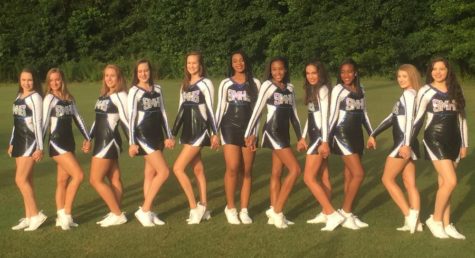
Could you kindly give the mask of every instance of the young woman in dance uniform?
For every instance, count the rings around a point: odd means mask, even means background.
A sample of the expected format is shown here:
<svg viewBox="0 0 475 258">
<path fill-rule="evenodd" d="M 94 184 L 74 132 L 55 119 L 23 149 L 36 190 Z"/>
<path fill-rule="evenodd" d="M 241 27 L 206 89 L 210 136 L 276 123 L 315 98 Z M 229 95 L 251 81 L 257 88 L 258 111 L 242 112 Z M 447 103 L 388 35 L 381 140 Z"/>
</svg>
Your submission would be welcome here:
<svg viewBox="0 0 475 258">
<path fill-rule="evenodd" d="M 332 152 L 341 156 L 345 166 L 345 170 L 349 170 L 345 175 L 345 194 L 342 207 L 339 211 L 346 218 L 342 226 L 348 228 L 355 230 L 369 225 L 359 220 L 352 212 L 353 203 L 364 177 L 364 169 L 361 162 L 361 157 L 364 147 L 364 140 L 361 126 L 364 126 L 369 136 L 372 132 L 371 125 L 366 110 L 364 92 L 360 84 L 357 65 L 351 58 L 343 62 L 340 66 L 340 73 L 337 80 L 338 84 L 332 89 L 330 106 L 329 131 L 331 136 L 330 140 Z"/>
<path fill-rule="evenodd" d="M 119 132 L 119 124 L 123 127 L 123 131 L 128 135 L 128 123 L 126 110 L 127 98 L 125 80 L 119 67 L 115 65 L 107 65 L 104 70 L 103 79 L 103 84 L 101 90 L 101 95 L 98 99 L 95 106 L 95 111 L 96 115 L 94 124 L 92 126 L 90 136 L 94 141 L 93 157 L 91 162 L 90 183 L 97 191 L 108 207 L 110 211 L 101 221 L 97 222 L 102 227 L 106 227 L 123 224 L 127 222 L 127 218 L 121 210 L 120 206 L 122 195 L 122 183 L 120 177 L 120 172 L 118 158 L 121 151 L 122 141 Z M 104 182 L 105 177 L 109 179 L 110 185 Z M 89 151 L 89 144 L 85 144 L 85 150 Z"/>
<path fill-rule="evenodd" d="M 25 217 L 21 219 L 17 225 L 12 227 L 13 230 L 35 231 L 45 221 L 47 217 L 37 208 L 34 191 L 33 180 L 33 172 L 35 163 L 41 160 L 43 156 L 42 107 L 41 85 L 38 79 L 34 75 L 32 70 L 27 69 L 23 69 L 19 76 L 19 87 L 18 94 L 13 104 L 13 112 L 14 124 L 8 150 L 9 155 L 15 158 L 16 164 L 16 170 L 15 181 L 22 195 L 25 209 Z"/>
<path fill-rule="evenodd" d="M 174 164 L 173 170 L 189 202 L 190 212 L 188 220 L 188 224 L 199 224 L 203 218 L 209 219 L 209 214 L 206 210 L 207 201 L 206 190 L 206 180 L 203 163 L 201 159 L 201 150 L 203 146 L 211 146 L 213 148 L 217 148 L 219 144 L 215 120 L 213 112 L 213 105 L 214 89 L 211 81 L 205 77 L 206 73 L 201 53 L 197 52 L 191 52 L 186 55 L 185 62 L 185 77 L 181 86 L 179 108 L 172 132 L 173 136 L 177 136 L 180 129 L 182 127 L 180 142 L 184 145 Z M 189 178 L 186 174 L 185 169 L 189 164 L 192 168 L 197 181 L 200 195 L 200 202 L 196 201 L 192 186 Z"/>
<path fill-rule="evenodd" d="M 315 60 L 306 64 L 304 73 L 305 81 L 304 83 L 305 97 L 304 101 L 308 108 L 308 117 L 303 131 L 302 138 L 297 145 L 298 150 L 307 150 L 306 160 L 304 172 L 304 182 L 322 207 L 322 212 L 325 219 L 326 226 L 320 230 L 325 231 L 332 231 L 345 220 L 339 212 L 335 210 L 331 203 L 329 193 L 325 190 L 329 188 L 320 184 L 316 178 L 319 172 L 323 173 L 327 173 L 326 178 L 328 177 L 327 160 L 330 150 L 328 142 L 328 115 L 330 92 L 329 88 L 331 83 L 325 68 L 321 62 Z M 309 137 L 309 145 L 305 139 L 307 133 Z M 315 219 L 308 221 L 311 223 L 322 215 L 318 215 Z"/>
<path fill-rule="evenodd" d="M 155 213 L 151 211 L 154 199 L 161 187 L 168 177 L 169 173 L 169 169 L 162 152 L 164 147 L 171 148 L 175 145 L 168 123 L 162 89 L 160 85 L 154 84 L 152 76 L 153 72 L 151 64 L 148 60 L 142 59 L 137 62 L 134 71 L 132 86 L 129 90 L 127 105 L 128 109 L 129 125 L 129 154 L 132 158 L 137 155 L 143 155 L 145 160 L 144 177 L 144 201 L 135 214 L 137 218 L 143 226 L 148 227 L 165 224 Z M 165 132 L 166 138 L 165 140 L 163 131 Z"/>
<path fill-rule="evenodd" d="M 77 109 L 73 96 L 69 92 L 64 78 L 64 74 L 59 68 L 53 68 L 48 71 L 45 82 L 46 88 L 45 97 L 43 103 L 43 128 L 45 135 L 48 128 L 50 128 L 49 137 L 49 155 L 57 162 L 57 184 L 55 197 L 56 201 L 57 213 L 56 226 L 60 226 L 64 230 L 68 230 L 71 226 L 75 227 L 79 226 L 73 220 L 71 215 L 73 203 L 78 189 L 83 179 L 84 174 L 74 154 L 75 148 L 75 143 L 72 128 L 72 122 L 73 120 L 86 141 L 90 141 L 89 134 L 84 122 Z"/>
<path fill-rule="evenodd" d="M 266 213 L 273 224 L 278 228 L 286 228 L 288 224 L 282 211 L 293 187 L 301 171 L 299 164 L 290 147 L 289 122 L 291 122 L 296 134 L 297 139 L 301 139 L 301 129 L 296 107 L 294 88 L 290 81 L 287 59 L 280 57 L 272 59 L 269 63 L 266 72 L 266 80 L 262 85 L 259 91 L 258 98 L 245 133 L 246 141 L 246 146 L 254 146 L 256 139 L 254 132 L 261 113 L 264 107 L 267 107 L 267 117 L 263 129 L 262 146 L 272 149 L 272 172 L 270 186 L 270 190 L 271 208 Z M 288 175 L 280 185 L 283 166 L 288 169 Z"/>
<path fill-rule="evenodd" d="M 252 220 L 249 215 L 248 208 L 251 190 L 251 174 L 255 153 L 254 149 L 245 146 L 244 138 L 244 134 L 257 98 L 257 93 L 260 87 L 260 83 L 257 79 L 253 78 L 252 69 L 247 57 L 242 51 L 237 51 L 231 54 L 231 58 L 228 69 L 228 78 L 223 80 L 219 86 L 217 112 L 216 113 L 217 127 L 221 134 L 221 142 L 223 146 L 226 169 L 224 181 L 226 196 L 226 201 L 225 214 L 229 224 L 251 224 Z M 235 207 L 235 201 L 234 196 L 239 175 L 242 173 L 242 182 L 240 203 L 241 207 L 238 219 L 238 213 Z"/>
<path fill-rule="evenodd" d="M 383 120 L 373 132 L 369 138 L 367 144 L 368 148 L 372 148 L 376 149 L 376 142 L 375 138 L 382 132 L 392 126 L 394 144 L 390 153 L 386 160 L 382 181 L 392 198 L 401 210 L 405 218 L 404 226 L 397 229 L 401 231 L 409 231 L 413 234 L 416 229 L 422 230 L 422 226 L 418 221 L 418 216 L 420 208 L 420 198 L 415 179 L 415 166 L 414 161 L 419 157 L 419 146 L 416 138 L 412 138 L 413 118 L 414 118 L 416 94 L 421 85 L 420 80 L 420 75 L 415 66 L 408 64 L 401 65 L 397 72 L 397 80 L 400 87 L 403 91 L 402 95 L 393 107 L 393 111 Z M 401 171 L 404 185 L 408 193 L 408 202 L 401 189 L 397 183 L 396 178 Z"/>
<path fill-rule="evenodd" d="M 420 89 L 417 95 L 417 103 L 416 114 L 414 122 L 414 137 L 416 137 L 423 124 L 425 115 L 427 115 L 427 121 L 425 126 L 423 142 L 426 158 L 432 160 L 434 167 L 438 174 L 438 181 L 439 187 L 436 195 L 434 213 L 426 220 L 426 224 L 434 236 L 438 238 L 448 238 L 465 239 L 465 236 L 458 232 L 450 220 L 450 197 L 457 184 L 456 167 L 460 158 L 464 158 L 467 154 L 468 140 L 468 134 L 465 110 L 465 99 L 460 85 L 451 66 L 446 59 L 441 58 L 437 58 L 432 60 L 426 74 L 426 85 Z"/>
</svg>

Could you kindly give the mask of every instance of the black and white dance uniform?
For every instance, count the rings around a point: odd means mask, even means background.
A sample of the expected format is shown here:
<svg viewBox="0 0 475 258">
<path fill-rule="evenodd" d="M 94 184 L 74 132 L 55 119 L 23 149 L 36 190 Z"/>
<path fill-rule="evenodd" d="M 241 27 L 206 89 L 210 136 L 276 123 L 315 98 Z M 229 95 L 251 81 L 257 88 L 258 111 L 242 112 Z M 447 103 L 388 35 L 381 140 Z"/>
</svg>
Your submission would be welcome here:
<svg viewBox="0 0 475 258">
<path fill-rule="evenodd" d="M 388 157 L 399 158 L 403 158 L 399 156 L 399 149 L 403 146 L 411 146 L 411 159 L 416 160 L 419 156 L 419 145 L 417 139 L 412 137 L 413 120 L 415 111 L 416 91 L 413 89 L 406 89 L 394 106 L 392 111 L 377 127 L 370 136 L 376 137 L 385 130 L 392 126 L 393 132 L 393 140 L 394 144 Z"/>
<path fill-rule="evenodd" d="M 305 138 L 308 134 L 309 140 L 309 147 L 307 151 L 307 155 L 314 154 L 318 154 L 318 149 L 319 145 L 323 142 L 328 142 L 328 120 L 329 98 L 329 91 L 328 86 L 324 85 L 318 88 L 317 98 L 314 102 L 309 102 L 307 106 L 308 114 L 307 121 L 304 127 L 302 135 Z"/>
<path fill-rule="evenodd" d="M 298 140 L 301 139 L 301 128 L 296 106 L 294 88 L 292 84 L 288 83 L 283 90 L 267 79 L 262 85 L 259 91 L 258 97 L 250 120 L 245 133 L 245 137 L 250 136 L 256 128 L 261 113 L 264 107 L 267 106 L 267 117 L 263 129 L 262 141 L 261 146 L 273 149 L 281 149 L 290 147 L 289 121 L 291 122 Z"/>
<path fill-rule="evenodd" d="M 11 136 L 10 143 L 13 147 L 12 152 L 12 157 L 29 157 L 37 150 L 43 150 L 42 116 L 42 97 L 36 92 L 34 92 L 29 95 L 21 99 L 21 94 L 18 95 L 13 104 L 13 111 L 14 125 Z"/>
<path fill-rule="evenodd" d="M 86 140 L 90 140 L 89 134 L 84 122 L 77 109 L 75 102 L 72 100 L 63 100 L 51 94 L 47 94 L 44 99 L 43 104 L 43 132 L 46 133 L 48 126 L 50 127 L 49 142 L 49 155 L 51 157 L 63 154 L 67 152 L 75 152 L 75 143 L 72 128 L 72 122 L 73 120 L 83 136 Z"/>
<path fill-rule="evenodd" d="M 148 91 L 136 86 L 131 87 L 128 94 L 127 105 L 129 121 L 129 145 L 137 144 L 139 147 L 139 155 L 149 154 L 157 150 L 163 150 L 164 144 L 164 130 L 168 139 L 173 138 L 169 127 L 164 103 L 162 90 L 160 85 L 153 85 L 152 89 Z"/>
<path fill-rule="evenodd" d="M 210 146 L 210 139 L 211 133 L 216 136 L 217 130 L 213 110 L 214 87 L 211 81 L 207 78 L 203 78 L 194 84 L 190 85 L 186 91 L 181 90 L 180 93 L 179 109 L 172 131 L 173 136 L 177 136 L 181 127 L 183 127 L 181 132 L 180 143 L 199 147 L 204 146 Z"/>
<path fill-rule="evenodd" d="M 423 125 L 425 115 L 427 114 L 427 119 L 425 128 L 423 141 L 426 157 L 426 159 L 433 160 L 438 160 L 449 159 L 453 161 L 459 161 L 460 147 L 468 147 L 468 136 L 467 123 L 465 117 L 457 110 L 456 101 L 450 98 L 449 94 L 441 91 L 430 85 L 426 85 L 419 90 L 417 97 L 417 103 L 416 114 L 414 122 L 414 139 L 418 134 Z"/>
<path fill-rule="evenodd" d="M 251 103 L 251 99 L 247 92 L 250 86 L 248 82 L 241 84 L 234 81 L 229 77 L 221 82 L 219 87 L 217 108 L 216 115 L 217 127 L 221 134 L 221 144 L 230 144 L 245 147 L 244 136 L 245 131 L 252 114 L 252 110 L 255 103 Z M 260 87 L 260 82 L 256 79 L 253 78 L 257 93 Z M 256 131 L 254 134 L 257 135 Z"/>
<path fill-rule="evenodd" d="M 330 113 L 330 124 L 329 128 L 332 153 L 339 155 L 363 154 L 364 144 L 363 132 L 361 126 L 363 125 L 369 136 L 372 132 L 372 128 L 367 114 L 364 95 L 364 91 L 362 88 L 357 92 L 352 92 L 339 83 L 333 89 L 331 94 Z"/>
<path fill-rule="evenodd" d="M 99 97 L 96 103 L 95 108 L 96 117 L 91 129 L 90 138 L 94 140 L 94 144 L 93 155 L 98 158 L 111 159 L 117 159 L 122 149 L 122 142 L 118 128 L 120 123 L 126 135 L 128 135 L 128 122 L 126 110 L 127 99 L 127 95 L 123 90 L 122 92 L 114 93 L 108 96 L 106 95 Z"/>
</svg>

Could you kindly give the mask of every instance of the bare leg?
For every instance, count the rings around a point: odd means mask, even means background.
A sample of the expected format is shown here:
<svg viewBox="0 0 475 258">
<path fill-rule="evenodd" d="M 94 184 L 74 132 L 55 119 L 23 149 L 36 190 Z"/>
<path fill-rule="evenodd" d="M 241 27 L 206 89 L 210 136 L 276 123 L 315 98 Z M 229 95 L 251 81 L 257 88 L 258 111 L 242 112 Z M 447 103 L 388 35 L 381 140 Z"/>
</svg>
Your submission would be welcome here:
<svg viewBox="0 0 475 258">
<path fill-rule="evenodd" d="M 35 161 L 30 157 L 16 157 L 16 170 L 15 181 L 22 195 L 25 206 L 25 215 L 27 219 L 38 214 L 38 210 L 36 204 L 33 184 L 32 183 L 32 178 L 33 168 Z"/>
<path fill-rule="evenodd" d="M 334 212 L 335 210 L 331 204 L 325 191 L 318 181 L 316 179 L 317 175 L 320 170 L 321 166 L 323 162 L 323 159 L 321 155 L 307 155 L 306 160 L 304 172 L 304 181 L 307 186 L 311 192 L 317 200 L 321 205 L 323 210 L 323 213 L 328 215 Z"/>
<path fill-rule="evenodd" d="M 252 184 L 252 170 L 255 156 L 255 152 L 251 151 L 251 149 L 249 148 L 244 147 L 240 149 L 242 150 L 243 163 L 243 179 L 241 191 L 240 203 L 241 209 L 246 208 L 248 208 L 249 204 L 250 197 Z"/>
<path fill-rule="evenodd" d="M 320 184 L 323 189 L 324 190 L 328 200 L 331 200 L 332 194 L 332 189 L 329 172 L 328 164 L 328 160 L 326 159 L 324 159 L 320 167 L 321 174 L 320 172 L 321 179 L 320 177 L 321 184 Z"/>
<path fill-rule="evenodd" d="M 143 183 L 144 198 L 145 198 L 149 190 L 150 186 L 151 183 L 156 174 L 156 172 L 152 166 L 151 165 L 151 164 L 146 161 L 145 156 L 144 158 L 144 164 L 145 162 L 144 169 L 144 185 Z"/>
<path fill-rule="evenodd" d="M 274 152 L 279 160 L 285 165 L 288 170 L 288 174 L 285 178 L 282 185 L 274 207 L 274 212 L 278 213 L 282 212 L 284 206 L 297 179 L 301 172 L 301 170 L 297 160 L 292 152 L 291 148 L 286 148 L 272 151 Z"/>
<path fill-rule="evenodd" d="M 272 152 L 272 169 L 270 181 L 270 200 L 271 206 L 275 207 L 276 202 L 281 189 L 281 176 L 283 167 L 283 163 L 281 161 L 275 153 L 276 152 Z"/>
<path fill-rule="evenodd" d="M 235 208 L 235 193 L 237 181 L 237 176 L 240 169 L 241 159 L 241 147 L 234 145 L 229 144 L 225 144 L 223 147 L 225 161 L 226 163 L 226 168 L 224 180 L 225 191 L 227 207 L 230 209 Z"/>
<path fill-rule="evenodd" d="M 352 205 L 355 198 L 358 192 L 360 186 L 364 178 L 364 170 L 362 166 L 359 154 L 352 154 L 348 155 L 342 156 L 345 166 L 349 171 L 350 178 L 348 180 L 348 185 L 345 194 L 343 203 L 342 208 L 345 212 L 350 213 L 352 212 Z M 347 175 L 346 171 L 344 175 Z"/>
<path fill-rule="evenodd" d="M 399 186 L 396 182 L 396 178 L 400 172 L 404 170 L 406 165 L 408 162 L 407 160 L 396 158 L 391 157 L 387 157 L 385 165 L 383 174 L 382 181 L 388 192 L 394 201 L 402 212 L 404 216 L 409 216 L 409 205 L 406 199 L 404 194 Z"/>
<path fill-rule="evenodd" d="M 75 157 L 71 152 L 69 152 L 53 157 L 53 158 L 64 171 L 70 176 L 70 180 L 67 184 L 64 205 L 64 209 L 66 214 L 71 214 L 72 206 L 77 192 L 80 185 L 84 178 L 84 174 Z"/>
<path fill-rule="evenodd" d="M 121 178 L 120 169 L 118 165 L 118 161 L 117 160 L 113 160 L 111 167 L 107 173 L 107 176 L 109 181 L 111 185 L 111 188 L 114 193 L 114 195 L 120 207 L 123 193 L 123 190 Z"/>
<path fill-rule="evenodd" d="M 194 173 L 198 186 L 200 199 L 200 203 L 205 206 L 207 205 L 207 193 L 206 180 L 204 168 L 204 165 L 201 159 L 201 153 L 198 153 L 195 157 L 191 162 L 190 164 Z"/>
<path fill-rule="evenodd" d="M 173 170 L 180 184 L 184 191 L 189 203 L 190 208 L 196 208 L 196 200 L 194 195 L 192 186 L 189 178 L 186 174 L 185 170 L 187 166 L 195 157 L 200 151 L 202 147 L 196 147 L 186 144 L 185 143 L 182 150 L 178 156 L 174 164 Z"/>
<path fill-rule="evenodd" d="M 104 159 L 93 157 L 91 163 L 90 183 L 95 189 L 104 201 L 112 213 L 116 215 L 120 215 L 121 211 L 119 205 L 119 203 L 114 192 L 110 186 L 104 182 L 104 179 L 108 173 L 113 167 L 115 160 L 108 159 Z"/>
<path fill-rule="evenodd" d="M 414 162 L 411 159 L 406 165 L 402 173 L 403 182 L 408 194 L 408 198 L 410 207 L 411 208 L 415 210 L 420 210 L 420 197 L 419 192 L 416 185 L 416 179 L 415 175 L 416 171 Z"/>
<path fill-rule="evenodd" d="M 155 174 L 150 183 L 142 206 L 142 210 L 146 212 L 150 210 L 154 200 L 161 187 L 168 177 L 169 175 L 169 169 L 165 160 L 163 154 L 160 150 L 158 150 L 145 156 L 145 160 L 148 165 L 146 168 L 148 167 L 152 168 Z"/>
<path fill-rule="evenodd" d="M 57 166 L 57 183 L 56 187 L 55 198 L 57 210 L 65 209 L 64 208 L 66 196 L 66 191 L 69 180 L 69 175 L 58 163 Z"/>
<path fill-rule="evenodd" d="M 434 212 L 433 216 L 435 221 L 441 221 L 444 219 L 450 219 L 449 215 L 445 214 L 446 210 L 450 212 L 448 208 L 450 207 L 449 204 L 451 195 L 457 184 L 457 179 L 454 166 L 451 160 L 432 160 L 439 177 L 439 188 L 437 192 L 436 197 Z"/>
</svg>

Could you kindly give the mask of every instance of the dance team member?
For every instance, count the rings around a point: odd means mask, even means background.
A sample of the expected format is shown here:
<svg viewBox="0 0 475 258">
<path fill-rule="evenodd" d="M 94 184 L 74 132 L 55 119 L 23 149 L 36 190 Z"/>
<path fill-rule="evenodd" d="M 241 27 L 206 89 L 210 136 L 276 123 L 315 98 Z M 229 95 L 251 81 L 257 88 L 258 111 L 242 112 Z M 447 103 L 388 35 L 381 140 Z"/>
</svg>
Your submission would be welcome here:
<svg viewBox="0 0 475 258">
<path fill-rule="evenodd" d="M 43 158 L 42 106 L 41 85 L 38 79 L 34 75 L 32 70 L 28 69 L 23 69 L 19 76 L 19 85 L 18 94 L 13 104 L 13 116 L 14 124 L 8 150 L 8 156 L 15 157 L 16 167 L 15 181 L 22 195 L 25 209 L 25 217 L 19 220 L 19 224 L 12 227 L 13 230 L 35 231 L 47 218 L 37 207 L 34 192 L 33 179 L 34 164 Z"/>
<path fill-rule="evenodd" d="M 57 164 L 57 184 L 55 197 L 57 210 L 56 226 L 60 226 L 64 230 L 69 230 L 71 226 L 76 227 L 79 225 L 74 222 L 71 214 L 74 200 L 79 187 L 84 178 L 84 174 L 74 154 L 75 148 L 74 136 L 72 130 L 72 122 L 73 120 L 86 141 L 90 141 L 89 134 L 84 122 L 77 109 L 74 98 L 68 90 L 64 77 L 64 73 L 59 68 L 52 68 L 47 73 L 45 83 L 45 97 L 43 103 L 43 131 L 45 135 L 49 126 L 49 155 L 54 159 Z"/>
<path fill-rule="evenodd" d="M 259 91 L 258 98 L 245 133 L 247 147 L 254 146 L 256 139 L 254 132 L 256 129 L 258 120 L 262 111 L 265 106 L 267 107 L 267 115 L 266 122 L 263 127 L 262 146 L 268 148 L 272 149 L 272 172 L 270 186 L 270 190 L 271 208 L 265 212 L 269 218 L 269 222 L 274 224 L 278 228 L 286 228 L 288 223 L 282 211 L 298 176 L 301 170 L 299 164 L 290 147 L 289 122 L 291 122 L 296 134 L 297 139 L 301 139 L 301 129 L 296 107 L 294 87 L 290 82 L 288 63 L 286 59 L 282 57 L 276 57 L 271 60 L 267 67 L 265 76 L 266 80 L 262 85 Z M 288 169 L 288 174 L 281 185 L 281 178 L 283 166 Z"/>
<path fill-rule="evenodd" d="M 418 218 L 420 207 L 420 198 L 418 190 L 416 186 L 415 167 L 414 161 L 419 157 L 419 147 L 417 139 L 412 137 L 412 132 L 415 107 L 415 102 L 417 91 L 421 86 L 420 75 L 415 66 L 408 64 L 401 65 L 397 72 L 397 80 L 400 87 L 404 92 L 394 106 L 392 111 L 380 124 L 373 132 L 369 138 L 367 144 L 368 148 L 372 148 L 376 149 L 376 137 L 385 130 L 392 126 L 393 138 L 394 144 L 390 153 L 386 160 L 382 181 L 390 195 L 402 212 L 405 218 L 404 226 L 397 229 L 401 231 L 410 231 L 411 234 L 415 232 L 416 228 L 422 232 L 422 224 L 418 223 Z M 396 178 L 401 172 L 404 185 L 408 193 L 408 202 L 401 189 L 397 183 Z"/>
<path fill-rule="evenodd" d="M 465 110 L 465 99 L 460 85 L 457 79 L 454 71 L 446 59 L 442 58 L 435 58 L 431 62 L 428 68 L 426 76 L 426 85 L 420 89 L 417 95 L 417 105 L 416 114 L 414 122 L 414 138 L 416 137 L 424 122 L 424 118 L 427 113 L 427 120 L 425 128 L 423 141 L 426 158 L 432 160 L 434 167 L 438 174 L 438 183 L 439 187 L 436 194 L 434 213 L 426 220 L 426 224 L 432 233 L 436 238 L 446 238 L 465 239 L 465 236 L 458 232 L 455 227 L 450 221 L 450 199 L 453 191 L 457 184 L 456 167 L 460 158 L 465 158 L 467 153 L 468 141 L 468 134 Z"/>
<path fill-rule="evenodd" d="M 90 136 L 94 141 L 93 157 L 91 162 L 90 183 L 95 189 L 107 205 L 110 211 L 101 221 L 97 222 L 102 227 L 106 227 L 123 224 L 127 222 L 127 218 L 121 210 L 120 206 L 122 195 L 122 183 L 120 177 L 120 172 L 118 158 L 121 151 L 122 140 L 120 136 L 118 127 L 120 122 L 126 135 L 128 134 L 128 123 L 126 110 L 127 98 L 125 80 L 119 67 L 115 65 L 110 64 L 105 67 L 103 74 L 103 83 L 100 94 L 95 106 L 96 117 L 91 129 Z M 84 149 L 89 152 L 90 145 L 86 143 Z M 109 179 L 110 185 L 104 182 L 105 177 Z"/>
<path fill-rule="evenodd" d="M 206 78 L 206 71 L 204 65 L 203 58 L 200 52 L 189 52 L 185 58 L 185 77 L 181 86 L 180 93 L 179 110 L 172 131 L 173 136 L 177 136 L 181 127 L 183 127 L 181 132 L 180 141 L 183 145 L 183 148 L 175 161 L 173 170 L 188 200 L 190 211 L 189 217 L 187 221 L 188 224 L 199 224 L 203 218 L 209 219 L 210 215 L 206 210 L 207 201 L 206 190 L 206 180 L 203 162 L 201 159 L 201 150 L 203 146 L 211 146 L 213 148 L 217 148 L 219 144 L 215 120 L 213 112 L 213 104 L 214 90 L 212 82 Z M 196 201 L 192 186 L 189 178 L 186 174 L 185 168 L 189 165 L 193 169 L 198 185 L 200 196 L 200 202 Z"/>
<path fill-rule="evenodd" d="M 328 178 L 327 159 L 330 152 L 328 141 L 328 115 L 330 92 L 329 88 L 331 84 L 328 74 L 324 66 L 321 62 L 315 60 L 306 64 L 304 74 L 305 81 L 304 84 L 305 95 L 304 102 L 307 106 L 308 112 L 308 117 L 303 132 L 302 137 L 296 146 L 298 150 L 307 150 L 306 160 L 304 172 L 304 182 L 322 207 L 322 212 L 326 225 L 321 231 L 332 231 L 339 225 L 344 222 L 345 218 L 337 211 L 334 208 L 330 201 L 330 197 L 324 185 L 317 181 L 318 172 L 327 173 L 324 177 Z M 317 217 L 309 221 L 309 223 L 315 223 L 322 215 L 318 214 Z M 309 144 L 307 144 L 305 138 L 308 133 L 309 139 Z"/>
<path fill-rule="evenodd" d="M 361 126 L 364 126 L 369 136 L 372 132 L 371 125 L 366 110 L 364 91 L 360 84 L 357 65 L 351 58 L 343 62 L 340 66 L 340 73 L 336 80 L 338 84 L 332 89 L 331 96 L 329 125 L 330 139 L 332 152 L 341 156 L 348 173 L 345 173 L 345 194 L 342 207 L 339 211 L 346 219 L 341 226 L 355 230 L 369 225 L 360 220 L 352 213 L 353 207 L 353 202 L 357 194 L 364 177 L 364 169 L 361 162 L 364 146 L 364 140 Z"/>
<path fill-rule="evenodd" d="M 260 87 L 260 82 L 253 77 L 251 64 L 243 51 L 236 51 L 231 54 L 228 70 L 228 77 L 221 82 L 219 87 L 217 108 L 216 115 L 217 127 L 221 134 L 221 144 L 223 144 L 223 148 L 226 167 L 224 182 L 226 197 L 226 206 L 224 211 L 229 224 L 251 224 L 252 220 L 249 215 L 248 208 L 251 191 L 251 176 L 255 153 L 255 149 L 245 146 L 244 135 L 247 125 L 251 117 L 253 107 L 257 99 L 257 94 Z M 241 208 L 238 219 L 238 213 L 236 209 L 234 196 L 238 179 L 242 175 L 242 185 L 240 193 L 240 202 Z"/>
<path fill-rule="evenodd" d="M 145 160 L 144 175 L 144 201 L 135 214 L 137 218 L 143 226 L 148 227 L 165 224 L 156 214 L 151 211 L 154 199 L 161 187 L 168 177 L 169 173 L 169 169 L 162 152 L 164 147 L 171 148 L 175 145 L 168 123 L 163 94 L 160 85 L 154 84 L 152 76 L 153 72 L 151 64 L 148 60 L 142 59 L 137 62 L 134 71 L 132 86 L 129 90 L 127 105 L 129 121 L 129 154 L 132 158 L 137 155 L 143 155 Z M 167 135 L 165 139 L 163 131 Z"/>
</svg>

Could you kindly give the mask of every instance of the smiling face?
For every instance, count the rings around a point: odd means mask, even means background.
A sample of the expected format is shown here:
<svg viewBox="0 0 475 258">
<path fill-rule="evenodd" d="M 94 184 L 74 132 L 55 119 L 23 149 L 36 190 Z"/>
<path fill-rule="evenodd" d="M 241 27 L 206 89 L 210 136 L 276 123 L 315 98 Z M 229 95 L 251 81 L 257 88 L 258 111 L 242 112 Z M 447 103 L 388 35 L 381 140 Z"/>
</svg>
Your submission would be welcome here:
<svg viewBox="0 0 475 258">
<path fill-rule="evenodd" d="M 272 62 L 271 67 L 271 74 L 272 78 L 275 82 L 282 83 L 284 79 L 286 72 L 285 66 L 283 62 L 279 60 Z"/>
<path fill-rule="evenodd" d="M 445 83 L 446 79 L 447 79 L 448 71 L 447 67 L 443 61 L 438 61 L 433 64 L 431 75 L 434 82 L 439 83 Z"/>
<path fill-rule="evenodd" d="M 400 69 L 397 73 L 397 79 L 398 83 L 402 90 L 403 89 L 410 88 L 412 87 L 410 78 L 408 72 L 401 70 Z"/>
<path fill-rule="evenodd" d="M 61 90 L 63 83 L 61 75 L 59 72 L 54 72 L 50 74 L 48 82 L 48 85 L 50 89 L 53 93 L 56 92 L 61 92 Z"/>
<path fill-rule="evenodd" d="M 344 85 L 349 86 L 353 86 L 354 79 L 356 78 L 356 74 L 354 70 L 354 66 L 350 64 L 345 64 L 341 66 L 340 73 L 340 78 Z"/>
<path fill-rule="evenodd" d="M 145 85 L 149 84 L 150 76 L 150 68 L 148 64 L 149 63 L 140 63 L 137 67 L 137 77 L 139 81 L 139 84 L 144 85 Z"/>
<path fill-rule="evenodd" d="M 186 62 L 186 66 L 188 73 L 190 73 L 191 76 L 199 76 L 200 71 L 199 56 L 197 55 L 189 55 L 187 58 Z"/>
<path fill-rule="evenodd" d="M 33 76 L 31 73 L 26 72 L 22 72 L 20 75 L 20 85 L 23 92 L 25 94 L 32 93 L 30 92 L 34 91 Z"/>
<path fill-rule="evenodd" d="M 241 54 L 237 53 L 232 56 L 232 67 L 235 73 L 244 73 L 246 68 L 245 66 L 245 62 L 243 57 Z"/>
<path fill-rule="evenodd" d="M 312 64 L 308 65 L 307 65 L 305 69 L 306 79 L 310 85 L 317 85 L 319 81 L 320 78 L 319 77 L 318 70 L 316 66 Z"/>
<path fill-rule="evenodd" d="M 109 90 L 110 92 L 114 92 L 117 87 L 118 81 L 118 76 L 116 70 L 112 68 L 106 68 L 105 72 L 104 73 L 104 80 L 105 84 Z"/>
</svg>

